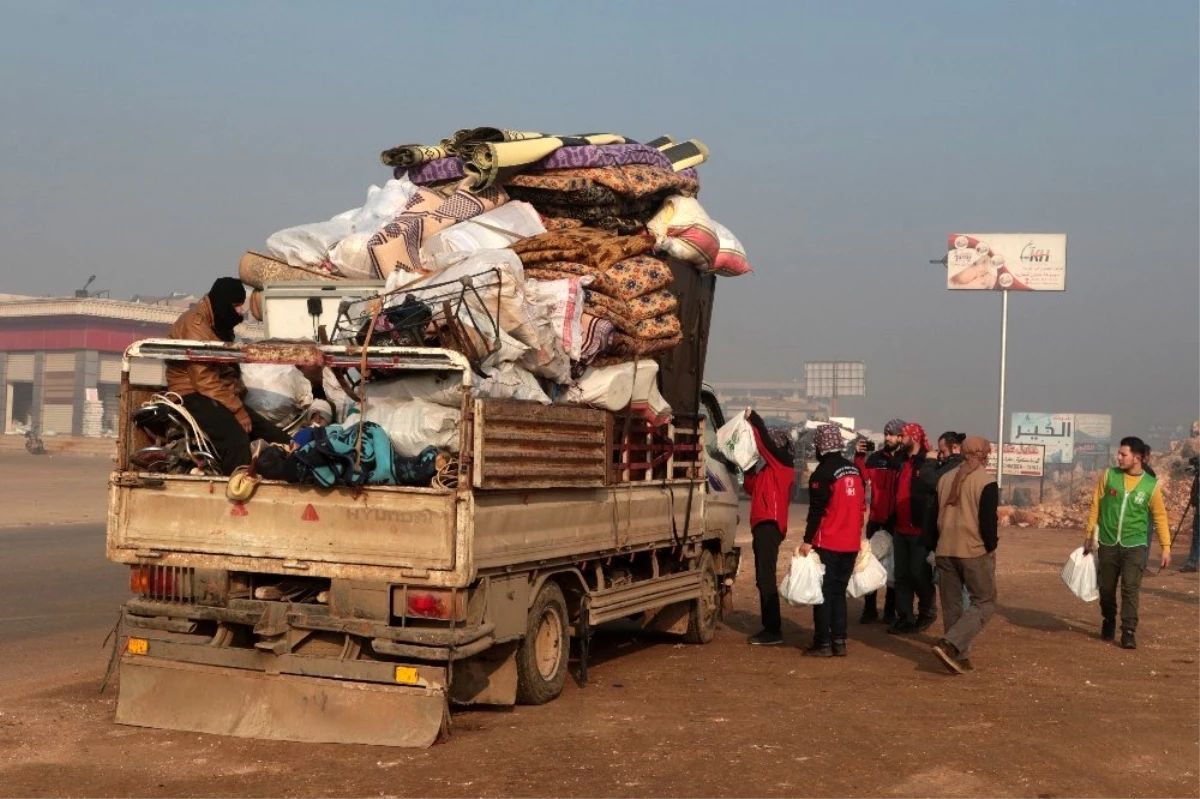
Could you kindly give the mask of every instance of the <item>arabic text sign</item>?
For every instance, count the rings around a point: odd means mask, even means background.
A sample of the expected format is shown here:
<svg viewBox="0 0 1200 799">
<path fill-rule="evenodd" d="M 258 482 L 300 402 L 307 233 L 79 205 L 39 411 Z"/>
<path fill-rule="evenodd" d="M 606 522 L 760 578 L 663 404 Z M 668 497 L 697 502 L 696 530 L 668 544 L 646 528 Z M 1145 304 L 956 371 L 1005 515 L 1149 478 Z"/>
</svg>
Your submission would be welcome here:
<svg viewBox="0 0 1200 799">
<path fill-rule="evenodd" d="M 1108 445 L 1111 441 L 1112 431 L 1112 416 L 1105 414 L 1075 414 L 1074 424 L 1075 440 L 1078 449 L 1079 445 L 1084 443 Z M 1104 451 L 1103 448 L 1096 451 Z"/>
<path fill-rule="evenodd" d="M 1009 438 L 1011 443 L 1020 444 L 1036 444 L 1045 446 L 1045 462 L 1053 464 L 1073 463 L 1074 453 L 1074 427 L 1075 419 L 1073 414 L 1025 413 L 1013 413 Z"/>
<path fill-rule="evenodd" d="M 990 234 L 950 233 L 947 242 L 947 289 L 961 290 L 1065 291 L 1066 234 Z"/>
<path fill-rule="evenodd" d="M 1021 444 L 1004 444 L 1004 474 L 1010 476 L 1042 476 L 1044 469 L 1045 448 L 1041 445 Z M 998 460 L 996 449 L 994 443 L 986 468 L 991 473 L 996 473 Z"/>
</svg>

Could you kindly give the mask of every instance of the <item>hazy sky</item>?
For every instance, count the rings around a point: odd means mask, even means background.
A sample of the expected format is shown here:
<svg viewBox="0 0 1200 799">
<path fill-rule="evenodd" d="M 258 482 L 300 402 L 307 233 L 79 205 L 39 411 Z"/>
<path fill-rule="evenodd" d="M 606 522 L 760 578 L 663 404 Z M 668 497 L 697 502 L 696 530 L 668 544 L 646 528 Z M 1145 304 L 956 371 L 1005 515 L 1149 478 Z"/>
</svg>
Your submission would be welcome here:
<svg viewBox="0 0 1200 799">
<path fill-rule="evenodd" d="M 802 375 L 805 360 L 847 359 L 867 362 L 869 398 L 842 406 L 876 429 L 892 416 L 995 435 L 1000 296 L 947 292 L 939 258 L 948 232 L 1067 232 L 1069 239 L 1068 291 L 1010 299 L 1010 410 L 1113 413 L 1117 434 L 1139 433 L 1152 423 L 1187 423 L 1200 406 L 1200 230 L 1200 65 L 1197 2 L 623 2 L 589 3 L 0 2 L 7 43 L 0 50 L 0 238 L 5 252 L 0 292 L 68 294 L 91 274 L 116 297 L 175 290 L 200 293 L 278 228 L 319 220 L 362 203 L 368 185 L 388 179 L 378 151 L 402 142 L 434 142 L 458 128 L 485 125 L 557 132 L 609 130 L 644 141 L 664 133 L 706 141 L 713 156 L 700 170 L 705 208 L 742 238 L 757 274 L 720 282 L 707 378 L 714 381 L 789 380 Z"/>
</svg>

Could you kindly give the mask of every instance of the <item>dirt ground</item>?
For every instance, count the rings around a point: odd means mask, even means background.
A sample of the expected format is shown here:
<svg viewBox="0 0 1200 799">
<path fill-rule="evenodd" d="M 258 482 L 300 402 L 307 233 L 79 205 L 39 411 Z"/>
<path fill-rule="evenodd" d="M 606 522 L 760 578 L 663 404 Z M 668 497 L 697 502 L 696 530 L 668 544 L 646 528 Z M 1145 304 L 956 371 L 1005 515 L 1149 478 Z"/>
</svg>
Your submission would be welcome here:
<svg viewBox="0 0 1200 799">
<path fill-rule="evenodd" d="M 113 468 L 112 459 L 103 457 L 56 455 L 32 456 L 22 451 L 0 453 L 0 482 L 5 500 L 0 515 L 0 528 L 40 524 L 60 524 L 86 522 L 104 522 L 106 512 L 107 475 Z"/>
<path fill-rule="evenodd" d="M 849 658 L 814 662 L 798 655 L 811 636 L 811 611 L 785 608 L 785 647 L 748 648 L 744 637 L 757 629 L 757 602 L 748 545 L 732 611 L 709 646 L 693 647 L 627 627 L 598 632 L 587 688 L 570 681 L 563 696 L 547 706 L 456 712 L 452 738 L 427 750 L 253 741 L 115 726 L 115 693 L 97 691 L 105 666 L 104 629 L 0 644 L 0 796 L 814 796 L 1200 796 L 1200 627 L 1197 576 L 1168 571 L 1145 579 L 1139 649 L 1131 652 L 1098 640 L 1098 608 L 1072 598 L 1058 578 L 1061 563 L 1078 542 L 1078 532 L 1004 529 L 1001 534 L 998 612 L 975 645 L 975 673 L 958 677 L 948 675 L 928 651 L 941 625 L 918 637 L 887 636 L 882 625 L 852 625 Z M 69 485 L 76 513 L 99 519 L 103 500 L 85 480 L 102 479 L 107 464 L 78 466 Z M 30 473 L 20 492 L 5 491 L 10 519 L 45 513 L 45 482 Z M 58 498 L 56 512 L 67 514 L 70 503 Z M 9 466 L 0 464 L 0 480 L 12 477 Z"/>
</svg>

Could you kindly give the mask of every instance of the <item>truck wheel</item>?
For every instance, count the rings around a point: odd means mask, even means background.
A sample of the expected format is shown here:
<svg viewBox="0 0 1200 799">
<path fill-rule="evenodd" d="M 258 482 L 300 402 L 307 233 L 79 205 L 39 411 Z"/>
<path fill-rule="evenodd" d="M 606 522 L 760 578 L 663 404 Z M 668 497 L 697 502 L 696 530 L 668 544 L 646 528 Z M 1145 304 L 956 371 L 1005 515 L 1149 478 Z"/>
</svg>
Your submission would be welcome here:
<svg viewBox="0 0 1200 799">
<path fill-rule="evenodd" d="M 516 661 L 518 673 L 517 699 L 520 704 L 539 705 L 549 702 L 561 694 L 566 679 L 569 651 L 568 613 L 565 598 L 559 586 L 554 581 L 546 581 L 540 590 L 528 614 L 526 634 L 517 651 Z"/>
<path fill-rule="evenodd" d="M 684 641 L 690 644 L 706 644 L 714 638 L 720 611 L 719 581 L 712 555 L 705 550 L 700 559 L 697 567 L 700 574 L 701 596 L 692 602 L 688 620 L 688 628 L 684 636 Z"/>
</svg>

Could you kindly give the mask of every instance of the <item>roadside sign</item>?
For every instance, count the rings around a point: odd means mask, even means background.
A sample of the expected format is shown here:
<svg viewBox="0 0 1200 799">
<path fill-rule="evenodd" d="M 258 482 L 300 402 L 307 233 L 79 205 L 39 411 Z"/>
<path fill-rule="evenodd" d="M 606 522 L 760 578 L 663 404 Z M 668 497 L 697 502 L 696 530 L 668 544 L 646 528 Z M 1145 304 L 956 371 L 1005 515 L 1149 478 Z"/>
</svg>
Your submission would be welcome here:
<svg viewBox="0 0 1200 799">
<path fill-rule="evenodd" d="M 1004 444 L 1004 474 L 1011 476 L 1043 476 L 1044 471 L 1045 449 L 1044 445 L 1030 444 Z M 996 446 L 993 442 L 986 467 L 987 471 L 996 473 L 998 459 Z"/>
</svg>

